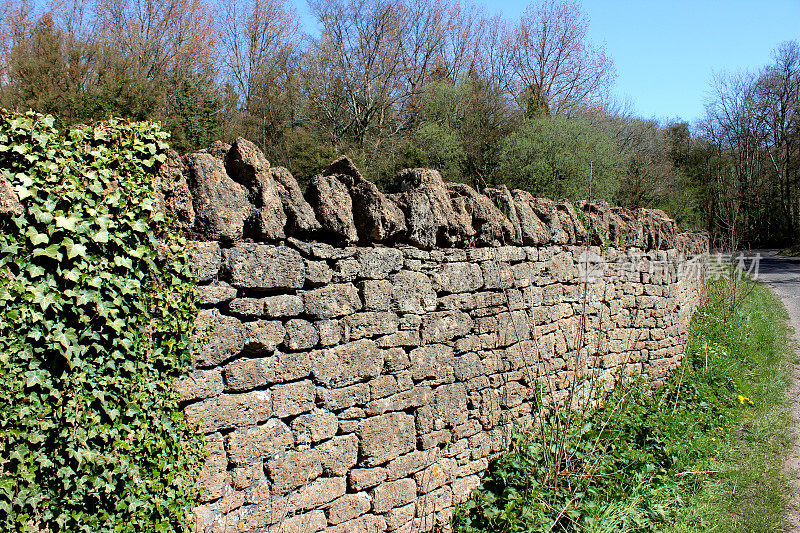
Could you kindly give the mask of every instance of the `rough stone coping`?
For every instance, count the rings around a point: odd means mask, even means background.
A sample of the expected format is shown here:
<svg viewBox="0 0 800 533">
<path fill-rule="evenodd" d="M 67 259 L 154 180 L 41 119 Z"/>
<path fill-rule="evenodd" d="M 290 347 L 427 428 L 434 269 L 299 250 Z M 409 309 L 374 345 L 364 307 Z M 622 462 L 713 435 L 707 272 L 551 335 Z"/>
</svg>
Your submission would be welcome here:
<svg viewBox="0 0 800 533">
<path fill-rule="evenodd" d="M 372 183 L 364 178 L 347 157 L 340 157 L 323 172 L 311 178 L 304 192 L 286 168 L 270 166 L 263 153 L 251 142 L 239 137 L 231 146 L 217 141 L 210 148 L 182 156 L 171 150 L 153 183 L 157 206 L 172 213 L 177 224 L 195 240 L 274 242 L 290 237 L 336 245 L 409 244 L 423 249 L 444 248 L 466 248 L 509 245 L 589 244 L 657 250 L 678 249 L 687 253 L 707 248 L 708 237 L 701 233 L 678 233 L 675 221 L 660 210 L 615 208 L 603 200 L 572 202 L 537 198 L 526 191 L 501 186 L 478 191 L 465 184 L 445 182 L 437 170 L 405 168 L 394 177 L 394 193 L 384 194 Z"/>
</svg>

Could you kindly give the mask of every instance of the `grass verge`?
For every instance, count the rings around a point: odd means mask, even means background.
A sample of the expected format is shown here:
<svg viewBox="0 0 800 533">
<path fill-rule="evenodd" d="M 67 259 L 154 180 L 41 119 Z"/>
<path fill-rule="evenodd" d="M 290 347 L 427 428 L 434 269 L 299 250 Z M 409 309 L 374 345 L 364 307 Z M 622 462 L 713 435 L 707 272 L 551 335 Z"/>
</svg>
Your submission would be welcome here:
<svg viewBox="0 0 800 533">
<path fill-rule="evenodd" d="M 454 531 L 462 533 L 534 531 L 586 531 L 594 533 L 618 531 L 721 532 L 784 532 L 787 509 L 787 483 L 781 468 L 790 442 L 785 429 L 789 416 L 786 389 L 790 382 L 788 326 L 784 308 L 766 287 L 748 281 L 738 284 L 737 306 L 731 308 L 730 284 L 724 279 L 711 282 L 709 301 L 692 319 L 687 356 L 681 368 L 660 389 L 651 392 L 644 382 L 633 380 L 606 396 L 602 407 L 564 427 L 562 411 L 551 414 L 543 426 L 547 433 L 518 431 L 512 450 L 495 460 L 471 500 L 458 508 L 453 519 Z M 551 453 L 561 447 L 566 453 Z"/>
</svg>

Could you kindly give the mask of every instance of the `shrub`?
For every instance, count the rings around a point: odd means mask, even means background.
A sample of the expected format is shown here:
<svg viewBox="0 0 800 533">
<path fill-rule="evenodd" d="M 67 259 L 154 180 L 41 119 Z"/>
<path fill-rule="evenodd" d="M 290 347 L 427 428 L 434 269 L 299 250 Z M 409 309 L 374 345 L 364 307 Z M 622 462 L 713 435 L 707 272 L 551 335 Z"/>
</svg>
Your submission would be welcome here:
<svg viewBox="0 0 800 533">
<path fill-rule="evenodd" d="M 115 121 L 57 131 L 50 116 L 20 114 L 0 113 L 0 167 L 26 208 L 23 215 L 0 220 L 0 448 L 0 529 L 7 531 L 177 531 L 188 525 L 194 480 L 200 461 L 200 442 L 184 421 L 172 381 L 190 365 L 190 337 L 195 313 L 194 291 L 185 256 L 185 242 L 153 206 L 152 179 L 167 150 L 166 134 L 153 124 Z"/>
</svg>

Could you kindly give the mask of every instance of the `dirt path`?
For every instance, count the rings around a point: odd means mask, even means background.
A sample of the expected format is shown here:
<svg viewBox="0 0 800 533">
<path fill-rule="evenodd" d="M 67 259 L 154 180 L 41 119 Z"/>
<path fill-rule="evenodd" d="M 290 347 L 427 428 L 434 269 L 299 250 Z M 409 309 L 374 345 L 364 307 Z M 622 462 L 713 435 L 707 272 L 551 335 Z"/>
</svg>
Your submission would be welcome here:
<svg viewBox="0 0 800 533">
<path fill-rule="evenodd" d="M 784 304 L 789 314 L 791 324 L 795 330 L 794 338 L 800 348 L 800 258 L 788 258 L 776 256 L 777 250 L 754 250 L 762 255 L 758 273 L 758 279 L 766 283 L 781 300 Z M 789 391 L 791 399 L 791 410 L 794 421 L 787 429 L 795 435 L 796 439 L 785 466 L 786 471 L 793 477 L 794 494 L 790 514 L 790 531 L 800 533 L 800 365 L 793 363 L 792 370 L 794 378 Z"/>
</svg>

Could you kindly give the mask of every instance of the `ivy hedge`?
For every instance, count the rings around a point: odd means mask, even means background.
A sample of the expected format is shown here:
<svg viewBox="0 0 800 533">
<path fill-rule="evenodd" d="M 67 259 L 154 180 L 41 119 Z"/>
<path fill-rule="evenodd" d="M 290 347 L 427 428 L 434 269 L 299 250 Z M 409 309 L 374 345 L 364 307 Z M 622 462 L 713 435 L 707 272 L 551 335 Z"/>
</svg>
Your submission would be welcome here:
<svg viewBox="0 0 800 533">
<path fill-rule="evenodd" d="M 130 123 L 116 120 L 58 131 L 51 116 L 1 112 L 0 117 L 0 168 L 24 205 L 24 214 L 0 219 L 0 522 L 0 531 L 179 531 L 188 529 L 196 476 L 202 460 L 202 442 L 183 419 L 173 381 L 190 366 L 191 335 L 195 313 L 195 292 L 186 258 L 185 241 L 153 205 L 152 180 L 165 155 L 167 134 L 151 123 Z"/>
</svg>

